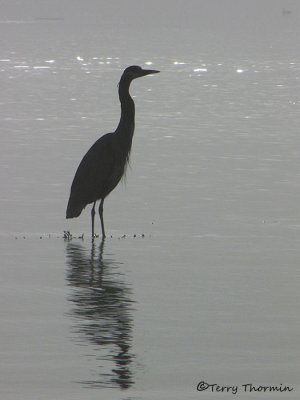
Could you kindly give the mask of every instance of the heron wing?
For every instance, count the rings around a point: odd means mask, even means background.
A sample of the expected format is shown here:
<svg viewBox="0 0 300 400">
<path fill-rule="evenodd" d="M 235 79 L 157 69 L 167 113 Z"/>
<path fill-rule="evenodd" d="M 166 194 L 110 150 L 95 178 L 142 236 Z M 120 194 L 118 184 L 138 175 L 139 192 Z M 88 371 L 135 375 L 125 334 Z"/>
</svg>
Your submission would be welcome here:
<svg viewBox="0 0 300 400">
<path fill-rule="evenodd" d="M 115 158 L 113 134 L 111 133 L 103 136 L 95 142 L 85 155 L 79 165 L 72 184 L 71 189 L 70 201 L 78 207 L 84 208 L 88 204 L 93 202 L 100 198 L 104 197 L 112 190 L 109 186 L 114 172 Z"/>
</svg>

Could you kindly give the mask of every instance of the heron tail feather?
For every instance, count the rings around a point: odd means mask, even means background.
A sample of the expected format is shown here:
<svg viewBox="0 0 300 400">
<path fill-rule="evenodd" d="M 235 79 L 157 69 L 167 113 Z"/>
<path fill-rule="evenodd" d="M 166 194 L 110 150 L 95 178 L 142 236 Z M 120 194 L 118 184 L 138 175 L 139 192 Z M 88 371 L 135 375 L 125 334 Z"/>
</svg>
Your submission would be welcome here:
<svg viewBox="0 0 300 400">
<path fill-rule="evenodd" d="M 78 217 L 81 213 L 84 207 L 72 204 L 72 203 L 73 202 L 69 201 L 66 212 L 66 217 L 67 219 L 74 218 Z"/>
</svg>

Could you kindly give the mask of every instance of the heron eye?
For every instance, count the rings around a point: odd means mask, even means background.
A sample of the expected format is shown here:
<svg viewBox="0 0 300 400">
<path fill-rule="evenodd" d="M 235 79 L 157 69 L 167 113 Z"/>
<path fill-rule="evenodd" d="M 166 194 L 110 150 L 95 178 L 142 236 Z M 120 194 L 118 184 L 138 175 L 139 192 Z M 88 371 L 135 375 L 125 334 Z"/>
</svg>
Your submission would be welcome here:
<svg viewBox="0 0 300 400">
<path fill-rule="evenodd" d="M 141 67 L 137 66 L 132 66 L 128 68 L 127 71 L 127 72 L 135 74 L 135 73 L 139 73 L 142 69 Z"/>
</svg>

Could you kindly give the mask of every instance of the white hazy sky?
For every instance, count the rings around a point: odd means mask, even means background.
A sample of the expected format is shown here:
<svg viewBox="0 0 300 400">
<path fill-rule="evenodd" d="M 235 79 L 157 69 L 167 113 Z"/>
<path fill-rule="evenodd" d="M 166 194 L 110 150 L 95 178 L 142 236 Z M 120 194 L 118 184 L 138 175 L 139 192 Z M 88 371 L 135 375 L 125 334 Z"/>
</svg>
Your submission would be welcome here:
<svg viewBox="0 0 300 400">
<path fill-rule="evenodd" d="M 156 36 L 156 40 L 168 36 L 169 42 L 178 43 L 188 43 L 189 40 L 194 41 L 193 45 L 197 46 L 197 39 L 201 38 L 203 42 L 219 41 L 220 49 L 223 43 L 234 44 L 238 39 L 242 47 L 254 43 L 259 44 L 265 42 L 265 48 L 269 47 L 274 43 L 283 49 L 289 48 L 289 54 L 300 54 L 300 0 L 108 0 L 0 0 L 0 20 L 33 20 L 39 18 L 60 18 L 71 27 L 74 32 L 81 33 L 81 26 L 88 30 L 97 25 L 104 26 L 108 25 L 120 36 L 128 35 L 132 37 L 141 35 L 145 32 L 152 33 Z M 290 10 L 292 13 L 283 13 L 283 10 Z"/>
<path fill-rule="evenodd" d="M 299 17 L 300 7 L 300 0 L 109 0 L 9 0 L 0 0 L 0 19 L 24 19 L 40 17 L 62 17 L 68 20 L 87 18 L 94 21 L 111 20 L 112 22 L 131 21 L 138 24 L 145 23 L 155 26 L 162 24 L 179 24 L 184 26 L 190 24 L 215 24 L 220 26 L 229 21 L 235 26 L 239 22 L 248 25 L 255 20 L 259 23 L 263 22 L 270 27 L 282 14 L 282 9 L 292 10 L 291 18 Z"/>
</svg>

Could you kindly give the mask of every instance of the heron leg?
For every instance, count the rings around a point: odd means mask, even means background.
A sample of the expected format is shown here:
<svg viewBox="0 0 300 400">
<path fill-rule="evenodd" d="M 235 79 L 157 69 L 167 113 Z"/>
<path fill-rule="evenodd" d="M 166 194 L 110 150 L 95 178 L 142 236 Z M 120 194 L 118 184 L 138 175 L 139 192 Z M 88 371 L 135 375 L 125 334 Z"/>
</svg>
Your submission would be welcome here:
<svg viewBox="0 0 300 400">
<path fill-rule="evenodd" d="M 104 226 L 103 211 L 104 198 L 102 199 L 101 199 L 99 207 L 99 213 L 101 224 L 102 233 L 102 237 L 104 238 L 106 237 L 105 232 Z"/>
<path fill-rule="evenodd" d="M 96 200 L 93 204 L 92 210 L 91 210 L 92 226 L 92 237 L 93 239 L 95 235 L 94 234 L 94 224 L 95 210 Z"/>
</svg>

